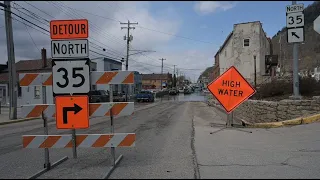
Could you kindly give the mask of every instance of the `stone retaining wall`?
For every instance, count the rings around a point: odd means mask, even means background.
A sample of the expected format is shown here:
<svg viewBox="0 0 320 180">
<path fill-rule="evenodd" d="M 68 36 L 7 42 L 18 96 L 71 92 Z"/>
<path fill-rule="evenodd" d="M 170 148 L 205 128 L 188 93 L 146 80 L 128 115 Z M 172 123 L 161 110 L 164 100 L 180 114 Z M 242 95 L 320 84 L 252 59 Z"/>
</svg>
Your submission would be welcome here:
<svg viewBox="0 0 320 180">
<path fill-rule="evenodd" d="M 299 117 L 320 113 L 320 96 L 316 96 L 311 100 L 283 100 L 276 102 L 271 101 L 249 100 L 245 102 L 237 108 L 236 108 L 233 115 L 250 123 L 271 122 L 283 121 L 293 119 Z M 208 104 L 212 106 L 220 105 L 214 98 L 208 98 Z"/>
</svg>

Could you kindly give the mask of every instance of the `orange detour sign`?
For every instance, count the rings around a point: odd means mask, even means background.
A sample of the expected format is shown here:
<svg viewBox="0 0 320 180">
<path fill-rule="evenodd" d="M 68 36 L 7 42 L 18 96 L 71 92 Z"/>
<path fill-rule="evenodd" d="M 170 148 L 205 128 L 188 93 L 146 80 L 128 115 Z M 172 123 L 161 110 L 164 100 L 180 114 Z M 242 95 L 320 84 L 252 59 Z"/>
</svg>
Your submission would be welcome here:
<svg viewBox="0 0 320 180">
<path fill-rule="evenodd" d="M 76 20 L 56 20 L 50 21 L 50 33 L 51 39 L 83 39 L 88 38 L 88 33 L 89 35 L 88 28 L 88 20 L 84 19 L 80 19 Z"/>
<path fill-rule="evenodd" d="M 246 80 L 234 66 L 232 66 L 225 72 L 214 81 L 210 83 L 207 87 L 208 89 L 215 97 L 218 100 L 228 113 L 232 112 L 235 108 L 245 101 L 256 92 L 255 90 Z"/>
<path fill-rule="evenodd" d="M 56 99 L 56 123 L 57 129 L 84 129 L 89 127 L 89 119 L 88 96 L 57 96 Z"/>
</svg>

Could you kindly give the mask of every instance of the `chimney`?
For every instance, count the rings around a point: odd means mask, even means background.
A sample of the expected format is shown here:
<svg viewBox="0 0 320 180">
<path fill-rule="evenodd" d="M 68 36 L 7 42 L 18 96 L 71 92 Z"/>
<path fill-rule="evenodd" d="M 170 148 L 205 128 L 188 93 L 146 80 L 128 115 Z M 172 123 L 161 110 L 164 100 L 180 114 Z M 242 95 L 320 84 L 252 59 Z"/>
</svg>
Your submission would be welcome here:
<svg viewBox="0 0 320 180">
<path fill-rule="evenodd" d="M 43 68 L 46 68 L 47 66 L 47 62 L 46 49 L 43 48 L 41 51 L 43 66 Z"/>
</svg>

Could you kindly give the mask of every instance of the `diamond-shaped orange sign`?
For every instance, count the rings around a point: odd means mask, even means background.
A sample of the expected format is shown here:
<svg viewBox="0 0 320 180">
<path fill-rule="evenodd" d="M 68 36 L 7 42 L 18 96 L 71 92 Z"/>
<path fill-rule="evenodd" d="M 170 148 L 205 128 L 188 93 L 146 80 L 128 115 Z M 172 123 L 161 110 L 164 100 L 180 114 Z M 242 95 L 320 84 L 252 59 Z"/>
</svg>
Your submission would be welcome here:
<svg viewBox="0 0 320 180">
<path fill-rule="evenodd" d="M 210 83 L 207 87 L 208 89 L 215 97 L 225 109 L 228 113 L 232 112 L 232 111 L 256 92 L 256 91 L 246 80 L 234 66 L 232 66 L 225 72 L 214 81 Z"/>
</svg>

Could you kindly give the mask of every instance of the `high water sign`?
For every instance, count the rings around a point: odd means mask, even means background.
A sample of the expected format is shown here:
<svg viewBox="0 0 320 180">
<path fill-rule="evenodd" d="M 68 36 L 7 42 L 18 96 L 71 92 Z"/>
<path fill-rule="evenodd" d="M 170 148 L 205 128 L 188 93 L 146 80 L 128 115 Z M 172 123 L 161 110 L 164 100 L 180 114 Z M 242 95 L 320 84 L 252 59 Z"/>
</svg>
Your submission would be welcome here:
<svg viewBox="0 0 320 180">
<path fill-rule="evenodd" d="M 207 88 L 220 103 L 228 113 L 230 113 L 237 107 L 244 102 L 256 92 L 256 91 L 246 80 L 234 66 L 232 66 L 225 72 L 215 80 L 208 85 Z"/>
</svg>

